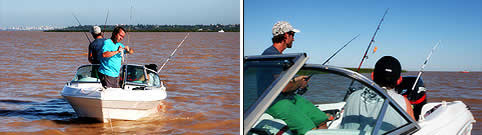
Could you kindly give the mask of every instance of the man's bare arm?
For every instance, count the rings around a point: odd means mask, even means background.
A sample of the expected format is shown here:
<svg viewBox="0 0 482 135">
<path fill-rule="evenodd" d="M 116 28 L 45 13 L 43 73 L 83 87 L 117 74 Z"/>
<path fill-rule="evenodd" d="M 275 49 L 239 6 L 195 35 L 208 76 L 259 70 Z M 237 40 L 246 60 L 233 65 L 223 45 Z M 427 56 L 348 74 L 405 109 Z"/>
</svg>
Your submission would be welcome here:
<svg viewBox="0 0 482 135">
<path fill-rule="evenodd" d="M 294 91 L 299 88 L 303 88 L 307 86 L 307 80 L 305 80 L 309 77 L 307 76 L 298 76 L 291 80 L 290 81 L 287 85 L 283 90 L 283 92 L 289 92 Z"/>
</svg>

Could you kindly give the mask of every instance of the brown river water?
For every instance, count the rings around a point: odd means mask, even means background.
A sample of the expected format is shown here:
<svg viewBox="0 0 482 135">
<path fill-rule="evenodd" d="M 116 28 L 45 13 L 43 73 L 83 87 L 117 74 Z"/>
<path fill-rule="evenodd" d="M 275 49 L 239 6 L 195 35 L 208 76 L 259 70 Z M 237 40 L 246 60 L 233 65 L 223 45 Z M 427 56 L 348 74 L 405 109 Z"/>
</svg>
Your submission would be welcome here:
<svg viewBox="0 0 482 135">
<path fill-rule="evenodd" d="M 476 121 L 473 127 L 472 132 L 473 135 L 482 135 L 482 76 L 482 72 L 471 72 L 467 73 L 455 72 L 425 71 L 422 75 L 423 82 L 427 90 L 427 98 L 428 102 L 455 101 L 461 101 L 469 107 Z M 411 71 L 403 73 L 402 72 L 402 76 L 417 76 L 418 72 L 416 71 Z M 365 76 L 370 77 L 370 74 L 364 74 Z"/>
<path fill-rule="evenodd" d="M 472 113 L 477 122 L 473 125 L 472 135 L 481 135 L 482 133 L 482 72 L 471 72 L 467 73 L 455 72 L 433 72 L 424 72 L 422 76 L 425 86 L 427 89 L 427 98 L 428 102 L 439 102 L 443 100 L 448 101 L 461 101 L 470 107 Z M 419 72 L 409 72 L 405 73 L 402 73 L 402 75 L 407 75 L 416 76 Z"/>
<path fill-rule="evenodd" d="M 65 83 L 73 78 L 76 70 L 81 65 L 88 64 L 87 55 L 88 41 L 83 33 L 77 32 L 72 33 L 64 32 L 16 32 L 0 31 L 0 134 L 141 134 L 240 134 L 240 76 L 239 53 L 240 33 L 191 33 L 184 43 L 160 74 L 161 79 L 167 83 L 167 91 L 168 97 L 162 101 L 165 107 L 162 111 L 151 116 L 137 121 L 130 121 L 114 120 L 110 123 L 97 123 L 87 120 L 78 118 L 71 106 L 59 95 Z M 187 33 L 164 33 L 160 32 L 146 33 L 133 32 L 128 34 L 131 38 L 126 37 L 122 43 L 134 49 L 135 53 L 126 57 L 129 64 L 147 64 L 154 63 L 160 66 L 177 46 Z M 110 37 L 110 33 L 106 33 L 106 37 Z"/>
</svg>

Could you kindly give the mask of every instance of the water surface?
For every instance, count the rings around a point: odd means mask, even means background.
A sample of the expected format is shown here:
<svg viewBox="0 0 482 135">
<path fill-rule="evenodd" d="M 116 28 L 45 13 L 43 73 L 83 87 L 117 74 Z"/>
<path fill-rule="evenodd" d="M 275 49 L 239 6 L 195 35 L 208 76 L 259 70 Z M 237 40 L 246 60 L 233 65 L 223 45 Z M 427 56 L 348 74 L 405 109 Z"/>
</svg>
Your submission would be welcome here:
<svg viewBox="0 0 482 135">
<path fill-rule="evenodd" d="M 64 32 L 17 32 L 0 31 L 0 96 L 0 132 L 9 132 L 15 134 L 107 134 L 117 133 L 132 134 L 239 134 L 240 121 L 239 54 L 239 33 L 192 33 L 159 75 L 167 84 L 167 99 L 163 101 L 164 107 L 163 111 L 138 121 L 129 121 L 115 120 L 111 123 L 95 123 L 87 119 L 79 119 L 72 108 L 60 95 L 63 85 L 73 77 L 77 68 L 82 65 L 88 64 L 87 57 L 88 41 L 83 33 L 77 32 L 70 33 Z M 127 62 L 131 64 L 145 64 L 154 63 L 160 66 L 177 46 L 187 33 L 170 33 L 154 32 L 140 33 L 134 32 L 129 34 L 130 38 L 126 37 L 122 43 L 134 49 L 135 53 L 127 57 Z M 110 38 L 110 33 L 105 34 Z"/>
</svg>

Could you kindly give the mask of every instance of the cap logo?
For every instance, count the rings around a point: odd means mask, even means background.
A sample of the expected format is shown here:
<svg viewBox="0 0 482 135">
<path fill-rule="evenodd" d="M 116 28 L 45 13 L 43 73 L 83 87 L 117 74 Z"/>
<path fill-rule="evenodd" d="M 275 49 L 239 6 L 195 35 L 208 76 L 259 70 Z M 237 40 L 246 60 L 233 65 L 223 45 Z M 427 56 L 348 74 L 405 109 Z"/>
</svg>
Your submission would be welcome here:
<svg viewBox="0 0 482 135">
<path fill-rule="evenodd" d="M 385 69 L 385 71 L 389 72 L 393 72 L 392 71 L 391 69 Z"/>
</svg>

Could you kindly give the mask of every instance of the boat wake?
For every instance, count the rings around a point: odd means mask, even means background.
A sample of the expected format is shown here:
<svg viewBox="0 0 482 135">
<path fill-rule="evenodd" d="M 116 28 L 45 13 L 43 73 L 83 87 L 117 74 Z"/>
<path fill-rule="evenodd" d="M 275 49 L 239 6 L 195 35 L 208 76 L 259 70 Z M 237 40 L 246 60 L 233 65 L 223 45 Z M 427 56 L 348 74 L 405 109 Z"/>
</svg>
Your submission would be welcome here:
<svg viewBox="0 0 482 135">
<path fill-rule="evenodd" d="M 4 103 L 20 105 L 25 105 L 24 109 L 0 109 L 0 115 L 2 116 L 15 117 L 20 117 L 31 120 L 39 120 L 43 119 L 52 120 L 64 120 L 74 118 L 76 117 L 75 113 L 73 110 L 64 99 L 56 99 L 50 100 L 46 102 L 39 102 L 27 101 L 13 100 L 8 99 L 4 100 L 0 100 L 0 103 Z"/>
<path fill-rule="evenodd" d="M 0 103 L 16 104 L 31 104 L 36 102 L 30 101 L 17 100 L 13 99 L 0 99 Z"/>
</svg>

